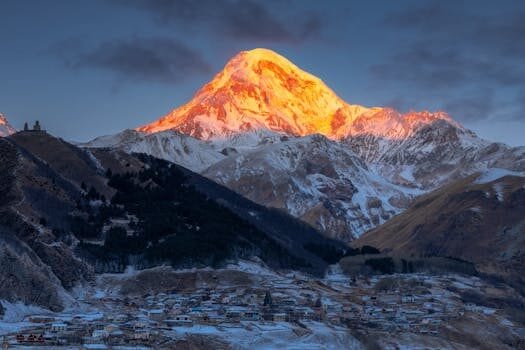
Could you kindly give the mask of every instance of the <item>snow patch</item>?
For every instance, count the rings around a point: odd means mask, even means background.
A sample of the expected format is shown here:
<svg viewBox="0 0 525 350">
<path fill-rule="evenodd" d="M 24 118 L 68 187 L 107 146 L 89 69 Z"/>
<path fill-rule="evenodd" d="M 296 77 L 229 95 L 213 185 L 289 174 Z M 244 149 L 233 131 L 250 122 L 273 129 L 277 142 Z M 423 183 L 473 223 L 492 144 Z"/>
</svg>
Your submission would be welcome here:
<svg viewBox="0 0 525 350">
<path fill-rule="evenodd" d="M 496 168 L 492 168 L 480 174 L 480 176 L 476 179 L 475 184 L 482 184 L 491 182 L 501 178 L 505 176 L 519 176 L 523 177 L 525 175 L 522 173 L 513 171 L 506 169 Z"/>
<path fill-rule="evenodd" d="M 4 309 L 4 314 L 3 321 L 11 323 L 22 322 L 24 318 L 30 315 L 39 314 L 48 314 L 51 312 L 43 308 L 37 306 L 24 304 L 20 302 L 13 303 L 6 301 L 0 301 Z M 0 329 L 2 328 L 0 325 Z"/>
<path fill-rule="evenodd" d="M 470 210 L 476 213 L 482 213 L 482 209 L 480 207 L 476 206 L 477 207 L 471 207 Z"/>
<path fill-rule="evenodd" d="M 497 183 L 493 185 L 493 188 L 496 194 L 497 199 L 501 202 L 505 201 L 504 200 L 504 191 L 503 186 L 501 183 Z"/>
<path fill-rule="evenodd" d="M 405 166 L 399 174 L 402 177 L 406 180 L 412 182 L 416 181 L 415 180 L 413 173 L 414 171 L 414 166 L 412 165 L 410 166 Z"/>
</svg>

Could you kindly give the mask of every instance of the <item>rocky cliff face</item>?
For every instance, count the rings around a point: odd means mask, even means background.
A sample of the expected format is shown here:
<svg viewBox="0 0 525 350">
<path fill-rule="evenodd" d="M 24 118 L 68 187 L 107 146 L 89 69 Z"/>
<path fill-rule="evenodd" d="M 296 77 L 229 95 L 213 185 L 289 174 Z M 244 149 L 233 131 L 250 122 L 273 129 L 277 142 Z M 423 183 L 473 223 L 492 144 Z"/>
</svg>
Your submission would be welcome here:
<svg viewBox="0 0 525 350">
<path fill-rule="evenodd" d="M 513 148 L 500 143 L 493 143 L 478 137 L 471 131 L 453 125 L 445 121 L 437 121 L 418 129 L 411 135 L 403 139 L 390 139 L 369 134 L 346 138 L 343 142 L 380 174 L 394 183 L 417 187 L 425 190 L 434 189 L 453 180 L 459 179 L 479 171 L 484 171 L 491 168 L 502 168 L 525 173 L 525 147 L 517 147 Z"/>
<path fill-rule="evenodd" d="M 208 168 L 203 174 L 259 203 L 284 210 L 310 224 L 331 237 L 346 241 L 351 240 L 356 233 L 361 233 L 382 223 L 401 211 L 419 191 L 413 190 L 391 184 L 369 170 L 366 164 L 350 150 L 342 144 L 332 141 L 321 135 L 314 135 L 300 138 L 295 138 L 263 146 L 248 152 L 233 154 Z"/>
</svg>

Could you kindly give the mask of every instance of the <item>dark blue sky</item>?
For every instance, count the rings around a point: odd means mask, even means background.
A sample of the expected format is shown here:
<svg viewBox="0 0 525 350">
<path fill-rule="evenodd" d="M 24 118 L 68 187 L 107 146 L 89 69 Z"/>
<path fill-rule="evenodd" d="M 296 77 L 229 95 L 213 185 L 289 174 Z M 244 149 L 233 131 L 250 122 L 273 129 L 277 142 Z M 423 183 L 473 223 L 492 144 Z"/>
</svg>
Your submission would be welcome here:
<svg viewBox="0 0 525 350">
<path fill-rule="evenodd" d="M 63 138 L 84 141 L 99 135 L 113 133 L 149 122 L 190 99 L 194 92 L 223 67 L 227 60 L 241 50 L 263 47 L 274 49 L 304 69 L 320 77 L 347 102 L 372 106 L 393 106 L 403 111 L 414 109 L 444 110 L 483 137 L 516 145 L 525 143 L 525 2 L 511 0 L 489 1 L 392 1 L 388 0 L 348 1 L 281 0 L 277 1 L 161 0 L 5 0 L 0 3 L 0 109 L 18 129 L 27 120 L 40 119 L 47 129 Z"/>
</svg>

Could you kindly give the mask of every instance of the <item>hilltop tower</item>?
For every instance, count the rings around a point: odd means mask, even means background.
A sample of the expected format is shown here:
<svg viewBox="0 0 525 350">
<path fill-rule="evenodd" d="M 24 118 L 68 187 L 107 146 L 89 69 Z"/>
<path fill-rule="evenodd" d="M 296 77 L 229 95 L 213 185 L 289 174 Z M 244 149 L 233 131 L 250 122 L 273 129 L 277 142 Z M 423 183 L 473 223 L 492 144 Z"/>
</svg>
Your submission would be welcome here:
<svg viewBox="0 0 525 350">
<path fill-rule="evenodd" d="M 28 122 L 26 122 L 24 123 L 23 132 L 36 133 L 46 133 L 46 130 L 43 129 L 39 121 L 40 120 L 36 120 L 32 128 L 29 128 L 29 126 Z"/>
</svg>

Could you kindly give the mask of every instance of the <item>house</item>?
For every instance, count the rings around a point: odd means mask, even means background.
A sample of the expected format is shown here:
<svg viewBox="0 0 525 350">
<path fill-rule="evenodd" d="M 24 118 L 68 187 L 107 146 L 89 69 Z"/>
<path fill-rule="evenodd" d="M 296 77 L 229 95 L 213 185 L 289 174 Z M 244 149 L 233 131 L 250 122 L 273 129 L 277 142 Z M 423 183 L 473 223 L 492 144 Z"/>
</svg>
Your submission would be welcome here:
<svg viewBox="0 0 525 350">
<path fill-rule="evenodd" d="M 297 307 L 293 312 L 294 316 L 299 320 L 311 320 L 316 319 L 316 314 L 314 310 L 308 307 Z"/>
<path fill-rule="evenodd" d="M 296 305 L 296 301 L 293 299 L 284 299 L 279 302 L 279 304 L 282 306 L 294 306 Z"/>
<path fill-rule="evenodd" d="M 44 343 L 44 338 L 43 334 L 38 334 L 40 335 L 34 334 L 29 334 L 27 337 L 22 334 L 17 334 L 16 339 L 17 342 L 20 343 Z"/>
<path fill-rule="evenodd" d="M 135 331 L 133 335 L 133 339 L 138 340 L 148 341 L 151 337 L 151 333 L 149 331 L 145 330 L 140 330 L 142 331 Z"/>
<path fill-rule="evenodd" d="M 193 325 L 193 321 L 189 315 L 178 315 L 173 318 L 174 319 L 165 320 L 166 324 L 171 327 L 176 326 L 191 326 Z"/>
<path fill-rule="evenodd" d="M 257 294 L 249 293 L 251 294 L 248 294 L 244 295 L 243 302 L 245 304 L 252 305 L 256 305 L 258 301 L 258 297 Z"/>
<path fill-rule="evenodd" d="M 416 301 L 414 296 L 412 295 L 403 295 L 401 298 L 402 303 L 414 303 Z"/>
<path fill-rule="evenodd" d="M 94 329 L 92 333 L 92 338 L 97 339 L 106 338 L 110 335 L 109 334 L 106 330 L 102 329 Z"/>
<path fill-rule="evenodd" d="M 128 315 L 124 314 L 119 314 L 115 316 L 114 319 L 115 322 L 119 322 L 120 323 L 125 322 L 129 319 L 131 318 Z"/>
<path fill-rule="evenodd" d="M 284 313 L 274 313 L 273 316 L 273 321 L 276 322 L 285 322 L 286 320 L 286 314 Z"/>
<path fill-rule="evenodd" d="M 217 325 L 221 323 L 225 322 L 226 318 L 222 315 L 214 314 L 210 314 L 206 316 L 208 317 L 203 322 L 209 325 Z"/>
<path fill-rule="evenodd" d="M 109 324 L 105 326 L 104 329 L 106 332 L 111 333 L 120 329 L 119 328 L 117 325 L 113 324 Z"/>
<path fill-rule="evenodd" d="M 50 323 L 55 321 L 54 317 L 49 316 L 37 315 L 33 315 L 35 316 L 30 316 L 28 317 L 28 321 L 32 323 Z"/>
<path fill-rule="evenodd" d="M 240 322 L 241 319 L 244 315 L 247 310 L 245 307 L 235 306 L 231 307 L 226 310 L 226 318 L 231 322 Z"/>
<path fill-rule="evenodd" d="M 151 320 L 160 321 L 164 318 L 164 310 L 162 309 L 153 309 L 148 311 L 148 316 Z"/>
<path fill-rule="evenodd" d="M 395 305 L 399 304 L 399 296 L 395 294 L 383 294 L 379 296 L 379 301 L 384 304 L 391 305 Z"/>
<path fill-rule="evenodd" d="M 409 309 L 405 310 L 403 312 L 407 320 L 413 320 L 422 318 L 426 313 L 423 312 L 419 310 Z"/>
<path fill-rule="evenodd" d="M 51 326 L 51 331 L 54 332 L 58 332 L 65 331 L 67 329 L 67 325 L 64 323 L 53 323 Z"/>
<path fill-rule="evenodd" d="M 137 321 L 132 324 L 132 328 L 135 329 L 142 329 L 146 328 L 147 325 L 146 322 L 144 322 L 139 320 Z"/>
<path fill-rule="evenodd" d="M 244 321 L 259 321 L 261 318 L 259 311 L 255 310 L 251 310 L 244 312 L 242 316 L 241 314 L 241 319 Z"/>
</svg>

